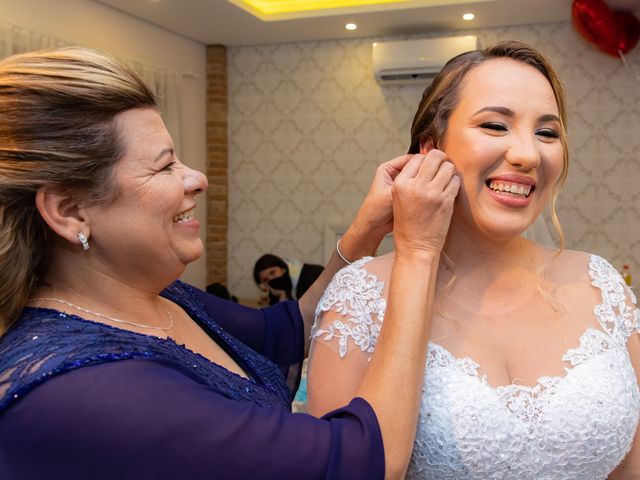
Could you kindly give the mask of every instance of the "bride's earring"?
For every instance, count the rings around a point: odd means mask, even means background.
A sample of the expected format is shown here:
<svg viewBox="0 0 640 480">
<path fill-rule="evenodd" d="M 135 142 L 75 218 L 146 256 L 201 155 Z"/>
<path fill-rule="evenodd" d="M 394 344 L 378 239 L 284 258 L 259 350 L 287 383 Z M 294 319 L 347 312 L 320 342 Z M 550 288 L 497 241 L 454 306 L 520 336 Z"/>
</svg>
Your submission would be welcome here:
<svg viewBox="0 0 640 480">
<path fill-rule="evenodd" d="M 87 236 L 82 232 L 77 233 L 77 237 L 81 244 L 84 251 L 86 251 L 90 249 Z"/>
</svg>

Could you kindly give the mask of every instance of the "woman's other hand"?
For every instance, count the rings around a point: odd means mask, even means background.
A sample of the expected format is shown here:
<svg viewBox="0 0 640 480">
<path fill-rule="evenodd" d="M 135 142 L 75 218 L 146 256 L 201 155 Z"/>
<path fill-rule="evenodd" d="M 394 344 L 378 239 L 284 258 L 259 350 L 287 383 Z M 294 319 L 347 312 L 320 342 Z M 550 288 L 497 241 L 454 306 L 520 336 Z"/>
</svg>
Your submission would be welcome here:
<svg viewBox="0 0 640 480">
<path fill-rule="evenodd" d="M 368 193 L 357 212 L 353 221 L 341 240 L 341 251 L 346 257 L 354 261 L 364 256 L 374 254 L 385 235 L 393 230 L 393 222 L 392 189 L 394 180 L 413 156 L 412 154 L 405 154 L 380 164 L 377 168 Z"/>
<path fill-rule="evenodd" d="M 370 189 L 359 209 L 353 223 L 360 222 L 368 229 L 375 231 L 383 236 L 393 230 L 393 223 L 392 190 L 394 180 L 413 156 L 410 154 L 406 154 L 395 158 L 379 165 L 376 170 Z"/>
<path fill-rule="evenodd" d="M 400 172 L 396 174 L 392 186 L 394 238 L 396 255 L 415 254 L 434 256 L 439 256 L 447 236 L 453 210 L 454 202 L 460 186 L 460 180 L 453 165 L 444 152 L 433 148 L 425 155 L 412 155 Z"/>
</svg>

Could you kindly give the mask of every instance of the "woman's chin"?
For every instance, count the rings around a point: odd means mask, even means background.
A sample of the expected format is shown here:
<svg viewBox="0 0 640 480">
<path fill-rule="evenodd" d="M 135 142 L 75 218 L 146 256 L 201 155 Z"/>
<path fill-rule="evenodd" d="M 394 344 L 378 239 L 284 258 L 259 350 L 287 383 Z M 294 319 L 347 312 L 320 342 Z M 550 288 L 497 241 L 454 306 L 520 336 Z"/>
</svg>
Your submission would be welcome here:
<svg viewBox="0 0 640 480">
<path fill-rule="evenodd" d="M 185 267 L 189 264 L 199 259 L 202 255 L 204 251 L 204 247 L 202 242 L 200 238 L 194 240 L 193 244 L 189 245 L 188 248 L 184 247 L 179 249 L 177 253 L 177 256 Z"/>
</svg>

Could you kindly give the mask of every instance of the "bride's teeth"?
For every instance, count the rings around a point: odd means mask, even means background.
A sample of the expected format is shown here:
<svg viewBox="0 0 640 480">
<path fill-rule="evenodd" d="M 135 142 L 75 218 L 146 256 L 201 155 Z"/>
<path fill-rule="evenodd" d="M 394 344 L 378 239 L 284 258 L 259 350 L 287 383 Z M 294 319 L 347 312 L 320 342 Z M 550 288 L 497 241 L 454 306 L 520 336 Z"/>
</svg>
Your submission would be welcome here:
<svg viewBox="0 0 640 480">
<path fill-rule="evenodd" d="M 490 181 L 489 188 L 495 191 L 507 192 L 512 194 L 524 196 L 528 196 L 531 190 L 531 185 L 513 184 L 504 183 L 496 181 Z"/>
</svg>

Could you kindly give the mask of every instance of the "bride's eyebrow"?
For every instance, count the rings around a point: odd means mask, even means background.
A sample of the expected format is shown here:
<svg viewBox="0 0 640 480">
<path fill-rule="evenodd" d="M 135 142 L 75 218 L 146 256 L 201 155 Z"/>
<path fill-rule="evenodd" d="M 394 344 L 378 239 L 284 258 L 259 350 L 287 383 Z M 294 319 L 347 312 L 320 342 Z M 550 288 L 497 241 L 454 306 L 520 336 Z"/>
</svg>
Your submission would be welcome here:
<svg viewBox="0 0 640 480">
<path fill-rule="evenodd" d="M 560 119 L 557 115 L 553 114 L 543 114 L 545 115 L 541 115 L 538 119 L 539 122 L 546 122 L 555 121 L 560 123 Z"/>
<path fill-rule="evenodd" d="M 473 116 L 477 115 L 484 112 L 494 112 L 510 117 L 514 117 L 515 115 L 514 111 L 506 107 L 494 106 L 488 106 L 482 108 L 474 113 Z M 553 121 L 560 122 L 560 118 L 554 114 L 543 114 L 538 117 L 538 122 L 548 122 Z"/>
<path fill-rule="evenodd" d="M 516 114 L 514 114 L 513 110 L 512 110 L 506 107 L 494 106 L 486 106 L 475 112 L 473 115 L 474 116 L 484 112 L 494 112 L 507 116 L 512 117 Z"/>
</svg>

